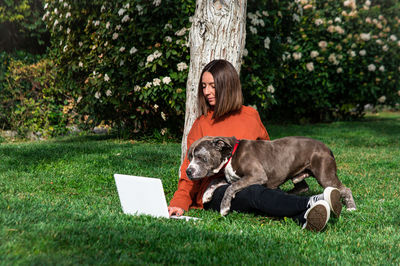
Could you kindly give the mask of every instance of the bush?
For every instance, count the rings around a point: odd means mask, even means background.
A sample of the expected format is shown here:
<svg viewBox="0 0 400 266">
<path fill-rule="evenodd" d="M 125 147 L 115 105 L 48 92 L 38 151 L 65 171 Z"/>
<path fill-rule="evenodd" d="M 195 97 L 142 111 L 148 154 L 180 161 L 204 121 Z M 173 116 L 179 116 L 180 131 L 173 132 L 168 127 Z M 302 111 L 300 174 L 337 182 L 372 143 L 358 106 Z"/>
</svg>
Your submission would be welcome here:
<svg viewBox="0 0 400 266">
<path fill-rule="evenodd" d="M 10 58 L 8 65 L 8 69 L 0 96 L 0 110 L 2 115 L 0 118 L 1 128 L 16 130 L 22 137 L 31 132 L 41 137 L 57 135 L 66 132 L 66 128 L 73 104 L 73 100 L 69 98 L 66 94 L 55 85 L 55 80 L 57 69 L 54 65 L 51 60 L 44 58 L 32 64 Z"/>
<path fill-rule="evenodd" d="M 178 0 L 180 1 L 163 1 L 161 6 L 158 1 L 115 1 L 111 3 L 105 1 L 53 2 L 46 3 L 44 19 L 51 32 L 53 49 L 52 54 L 60 68 L 60 82 L 67 90 L 72 91 L 80 114 L 80 121 L 92 127 L 101 122 L 115 126 L 130 129 L 134 132 L 151 132 L 155 129 L 164 133 L 169 129 L 174 133 L 182 130 L 185 102 L 185 90 L 189 59 L 188 36 L 189 23 L 188 16 L 194 12 L 194 1 Z"/>
<path fill-rule="evenodd" d="M 45 25 L 41 18 L 44 12 L 43 9 L 44 0 L 16 0 L 12 1 L 1 1 L 0 8 L 0 36 L 2 36 L 0 44 L 0 49 L 9 52 L 13 52 L 21 50 L 36 54 L 44 54 L 49 44 L 49 34 L 45 27 Z"/>
<path fill-rule="evenodd" d="M 304 0 L 298 1 L 299 5 L 298 11 L 293 13 L 292 18 L 297 22 L 290 35 L 282 44 L 283 51 L 280 70 L 281 76 L 274 80 L 278 83 L 275 96 L 278 104 L 268 109 L 267 113 L 272 114 L 279 113 L 281 118 L 307 122 L 328 121 L 336 119 L 346 119 L 363 116 L 365 104 L 386 104 L 392 106 L 399 102 L 399 92 L 400 32 L 399 28 L 400 20 L 398 16 L 400 9 L 398 1 L 375 2 L 367 1 L 357 5 L 354 0 L 340 1 L 311 1 Z"/>
</svg>

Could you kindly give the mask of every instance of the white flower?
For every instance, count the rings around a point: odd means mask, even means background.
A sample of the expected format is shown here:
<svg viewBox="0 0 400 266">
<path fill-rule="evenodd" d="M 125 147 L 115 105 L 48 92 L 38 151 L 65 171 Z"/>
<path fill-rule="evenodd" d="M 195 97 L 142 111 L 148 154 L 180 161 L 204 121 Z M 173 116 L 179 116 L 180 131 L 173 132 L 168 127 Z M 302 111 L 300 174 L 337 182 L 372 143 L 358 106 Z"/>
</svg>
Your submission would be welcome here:
<svg viewBox="0 0 400 266">
<path fill-rule="evenodd" d="M 83 42 L 80 42 L 78 44 L 81 48 L 83 44 Z"/>
<path fill-rule="evenodd" d="M 104 81 L 108 82 L 110 79 L 107 73 L 106 75 L 105 73 L 104 77 Z"/>
<path fill-rule="evenodd" d="M 125 51 L 125 47 L 121 47 L 119 50 L 120 52 L 124 52 Z"/>
<path fill-rule="evenodd" d="M 54 22 L 53 28 L 54 27 L 58 24 L 58 20 L 56 19 Z"/>
<path fill-rule="evenodd" d="M 171 82 L 171 78 L 169 77 L 164 77 L 162 80 L 163 83 L 165 84 L 169 84 Z"/>
<path fill-rule="evenodd" d="M 121 16 L 125 13 L 126 10 L 122 8 L 118 11 L 118 15 Z"/>
<path fill-rule="evenodd" d="M 318 51 L 313 51 L 310 53 L 310 57 L 313 58 L 319 57 L 317 56 L 319 55 Z"/>
<path fill-rule="evenodd" d="M 44 5 L 44 9 L 47 9 L 48 5 L 48 3 L 47 3 Z"/>
<path fill-rule="evenodd" d="M 130 49 L 129 53 L 130 51 L 130 54 L 133 54 L 137 52 L 138 51 L 134 46 Z"/>
<path fill-rule="evenodd" d="M 183 28 L 176 32 L 175 33 L 176 36 L 181 36 L 185 35 L 187 29 L 184 27 Z"/>
<path fill-rule="evenodd" d="M 267 17 L 269 16 L 269 15 L 268 11 L 262 11 L 262 14 Z"/>
<path fill-rule="evenodd" d="M 155 111 L 157 111 L 159 107 L 156 103 L 153 107 Z"/>
<path fill-rule="evenodd" d="M 395 35 L 391 35 L 390 38 L 390 40 L 394 42 L 397 41 L 397 37 Z"/>
<path fill-rule="evenodd" d="M 159 6 L 161 4 L 161 0 L 154 0 L 153 3 L 154 6 Z"/>
<path fill-rule="evenodd" d="M 371 37 L 371 34 L 369 33 L 361 33 L 360 36 L 361 39 L 365 41 L 369 41 Z"/>
<path fill-rule="evenodd" d="M 63 52 L 66 52 L 68 47 L 67 46 L 66 44 L 63 49 Z"/>
<path fill-rule="evenodd" d="M 145 86 L 143 87 L 148 88 L 149 88 L 153 85 L 152 84 L 151 82 L 147 82 Z"/>
<path fill-rule="evenodd" d="M 106 96 L 109 97 L 112 95 L 112 91 L 111 90 L 107 90 L 106 92 Z"/>
<path fill-rule="evenodd" d="M 341 23 L 342 21 L 340 17 L 336 17 L 334 21 L 337 23 Z"/>
<path fill-rule="evenodd" d="M 320 41 L 318 44 L 319 47 L 322 48 L 322 49 L 327 47 L 327 42 L 325 41 Z"/>
<path fill-rule="evenodd" d="M 257 29 L 255 27 L 251 26 L 249 27 L 251 34 L 252 32 L 255 36 L 257 33 Z"/>
<path fill-rule="evenodd" d="M 338 73 L 342 73 L 343 71 L 344 70 L 340 67 L 338 68 L 337 68 L 336 72 Z"/>
<path fill-rule="evenodd" d="M 56 8 L 55 7 L 54 12 L 57 16 L 58 12 L 58 9 Z"/>
<path fill-rule="evenodd" d="M 337 60 L 336 55 L 333 53 L 329 55 L 328 60 L 330 62 L 335 65 L 338 65 L 339 63 Z"/>
<path fill-rule="evenodd" d="M 154 78 L 153 81 L 153 86 L 159 86 L 161 84 L 161 80 L 157 78 Z"/>
<path fill-rule="evenodd" d="M 368 69 L 371 73 L 372 72 L 376 70 L 376 66 L 374 64 L 370 64 L 369 66 L 368 64 Z"/>
<path fill-rule="evenodd" d="M 99 26 L 100 25 L 100 21 L 96 20 L 98 21 L 93 21 L 93 22 L 95 26 Z"/>
<path fill-rule="evenodd" d="M 139 92 L 141 89 L 139 85 L 135 85 L 134 88 L 134 92 Z"/>
<path fill-rule="evenodd" d="M 121 60 L 120 62 L 120 66 L 123 66 L 124 64 L 124 60 Z"/>
<path fill-rule="evenodd" d="M 110 22 L 107 22 L 106 25 L 106 29 L 109 29 L 110 25 Z"/>
<path fill-rule="evenodd" d="M 385 71 L 385 67 L 382 65 L 379 67 L 379 71 L 384 72 Z"/>
<path fill-rule="evenodd" d="M 155 55 L 151 54 L 147 57 L 146 62 L 147 60 L 147 64 L 148 63 L 152 62 L 154 60 L 154 56 Z"/>
<path fill-rule="evenodd" d="M 101 7 L 101 12 L 105 12 L 104 11 L 106 8 L 103 4 Z"/>
<path fill-rule="evenodd" d="M 382 45 L 383 45 L 383 41 L 381 39 L 377 39 L 376 42 L 377 44 Z"/>
<path fill-rule="evenodd" d="M 288 52 L 284 52 L 282 56 L 282 60 L 285 61 L 286 61 L 286 60 L 291 58 L 291 54 Z"/>
<path fill-rule="evenodd" d="M 114 33 L 112 37 L 113 40 L 116 40 L 118 37 L 119 36 L 118 33 Z"/>
<path fill-rule="evenodd" d="M 314 70 L 314 66 L 313 62 L 310 62 L 306 64 L 306 66 L 307 70 L 311 72 L 312 71 Z"/>
<path fill-rule="evenodd" d="M 389 49 L 388 45 L 384 45 L 382 48 L 383 51 L 387 52 Z"/>
<path fill-rule="evenodd" d="M 316 19 L 314 23 L 315 23 L 316 26 L 322 25 L 323 24 L 323 20 L 321 19 Z"/>
<path fill-rule="evenodd" d="M 121 29 L 121 25 L 117 25 L 115 28 L 116 30 L 120 30 Z"/>
<path fill-rule="evenodd" d="M 356 52 L 351 50 L 348 52 L 351 57 L 355 57 L 356 56 Z"/>
<path fill-rule="evenodd" d="M 168 23 L 166 25 L 165 23 L 164 29 L 172 29 L 172 25 Z"/>
<path fill-rule="evenodd" d="M 269 37 L 266 37 L 264 40 L 264 46 L 266 49 L 270 49 L 270 45 L 271 41 Z"/>
<path fill-rule="evenodd" d="M 125 15 L 122 19 L 121 21 L 122 23 L 127 22 L 131 19 L 130 18 L 129 15 Z"/>
<path fill-rule="evenodd" d="M 164 112 L 161 112 L 161 116 L 164 121 L 166 121 L 166 116 Z M 162 129 L 161 134 L 164 135 L 165 133 L 165 129 Z"/>
<path fill-rule="evenodd" d="M 292 55 L 294 60 L 300 60 L 302 56 L 303 55 L 299 52 L 294 52 Z"/>
<path fill-rule="evenodd" d="M 154 55 L 154 57 L 155 59 L 161 57 L 162 53 L 160 51 L 156 50 L 153 55 Z"/>
<path fill-rule="evenodd" d="M 140 16 L 141 15 L 143 14 L 143 7 L 141 5 L 137 5 L 136 8 Z"/>
<path fill-rule="evenodd" d="M 167 128 L 162 128 L 164 129 L 161 129 L 160 133 L 162 134 L 160 135 L 165 135 L 167 131 Z"/>
<path fill-rule="evenodd" d="M 70 28 L 67 28 L 67 34 L 70 34 L 70 30 L 71 32 Z"/>
<path fill-rule="evenodd" d="M 172 42 L 172 38 L 170 36 L 166 36 L 165 39 L 165 41 L 170 42 Z"/>
<path fill-rule="evenodd" d="M 298 14 L 294 13 L 293 16 L 293 21 L 298 22 L 300 22 L 300 16 Z"/>
<path fill-rule="evenodd" d="M 71 13 L 69 12 L 67 12 L 65 16 L 65 18 L 67 18 L 71 17 Z"/>
<path fill-rule="evenodd" d="M 108 44 L 108 41 L 107 40 L 104 44 L 105 48 Z"/>
<path fill-rule="evenodd" d="M 366 54 L 366 50 L 362 49 L 364 50 L 360 50 L 359 53 L 361 56 L 365 56 Z"/>
<path fill-rule="evenodd" d="M 271 83 L 267 88 L 267 91 L 272 94 L 275 92 L 275 89 Z"/>
<path fill-rule="evenodd" d="M 339 34 L 344 34 L 345 30 L 344 32 L 344 29 L 339 26 L 335 26 L 335 31 Z"/>
<path fill-rule="evenodd" d="M 182 71 L 188 68 L 187 64 L 184 62 L 180 62 L 182 63 L 178 63 L 177 66 L 178 71 Z"/>
<path fill-rule="evenodd" d="M 368 7 L 371 5 L 371 1 L 367 0 L 365 3 L 365 6 L 369 6 Z"/>
<path fill-rule="evenodd" d="M 95 96 L 96 99 L 99 99 L 101 97 L 101 93 L 98 91 L 97 91 L 94 96 Z"/>
<path fill-rule="evenodd" d="M 81 62 L 79 62 L 78 66 L 81 67 L 83 67 L 83 63 Z"/>
<path fill-rule="evenodd" d="M 384 103 L 386 101 L 386 97 L 384 96 L 380 96 L 382 97 L 378 98 L 378 102 L 380 103 Z"/>
</svg>

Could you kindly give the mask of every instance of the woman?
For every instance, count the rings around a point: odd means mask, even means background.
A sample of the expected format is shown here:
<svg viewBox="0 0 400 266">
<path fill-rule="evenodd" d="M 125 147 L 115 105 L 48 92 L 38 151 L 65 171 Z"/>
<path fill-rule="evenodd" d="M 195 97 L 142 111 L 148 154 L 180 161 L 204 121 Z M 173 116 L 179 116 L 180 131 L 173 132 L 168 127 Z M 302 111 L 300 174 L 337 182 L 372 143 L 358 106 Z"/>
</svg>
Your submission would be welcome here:
<svg viewBox="0 0 400 266">
<path fill-rule="evenodd" d="M 199 83 L 198 98 L 200 115 L 194 123 L 188 135 L 187 144 L 188 149 L 192 143 L 203 136 L 225 136 L 230 137 L 234 136 L 238 139 L 269 140 L 269 136 L 261 121 L 258 112 L 253 108 L 242 105 L 243 99 L 239 76 L 235 69 L 227 60 L 215 60 L 204 66 Z M 311 197 L 304 197 L 288 194 L 280 190 L 267 188 L 261 185 L 252 185 L 237 193 L 232 202 L 231 211 L 246 212 L 251 212 L 273 217 L 289 217 L 293 219 L 305 228 L 315 231 L 322 231 L 330 217 L 330 209 L 339 217 L 341 211 L 340 194 L 338 190 L 333 188 L 326 188 L 322 194 Z M 211 201 L 203 205 L 202 198 L 205 191 L 212 180 L 217 177 L 223 176 L 223 171 L 213 176 L 196 181 L 191 181 L 185 173 L 189 163 L 187 155 L 180 169 L 181 175 L 178 184 L 178 188 L 173 197 L 168 208 L 170 215 L 181 215 L 190 208 L 201 208 L 219 211 L 221 200 L 228 185 L 222 186 L 215 190 Z"/>
</svg>

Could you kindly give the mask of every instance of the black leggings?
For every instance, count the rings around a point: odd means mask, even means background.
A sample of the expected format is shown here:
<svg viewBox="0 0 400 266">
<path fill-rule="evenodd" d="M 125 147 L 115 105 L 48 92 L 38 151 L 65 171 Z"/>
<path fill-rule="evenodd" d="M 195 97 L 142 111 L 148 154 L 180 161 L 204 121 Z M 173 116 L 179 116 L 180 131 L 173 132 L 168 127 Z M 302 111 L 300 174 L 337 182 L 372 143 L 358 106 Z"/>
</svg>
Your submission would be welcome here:
<svg viewBox="0 0 400 266">
<path fill-rule="evenodd" d="M 260 185 L 252 185 L 236 193 L 236 194 L 231 203 L 230 211 L 253 213 L 266 216 L 284 218 L 282 217 L 287 217 L 291 218 L 301 225 L 305 223 L 304 215 L 307 209 L 309 198 L 286 193 L 278 189 L 270 189 Z M 226 190 L 229 185 L 223 185 L 215 190 L 211 201 L 205 204 L 204 205 L 204 209 L 211 209 L 219 212 L 222 199 Z"/>
</svg>

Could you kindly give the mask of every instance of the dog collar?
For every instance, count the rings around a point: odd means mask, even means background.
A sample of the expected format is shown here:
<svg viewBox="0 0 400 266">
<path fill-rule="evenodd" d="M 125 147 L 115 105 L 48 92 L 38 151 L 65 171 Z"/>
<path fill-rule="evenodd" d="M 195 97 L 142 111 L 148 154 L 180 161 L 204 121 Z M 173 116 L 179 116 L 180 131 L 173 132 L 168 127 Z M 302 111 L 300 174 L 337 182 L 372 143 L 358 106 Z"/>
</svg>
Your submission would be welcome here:
<svg viewBox="0 0 400 266">
<path fill-rule="evenodd" d="M 235 140 L 235 144 L 232 152 L 230 158 L 229 156 L 228 160 L 222 168 L 223 169 L 228 165 L 230 161 L 234 154 L 235 153 L 240 141 L 236 139 Z"/>
</svg>

